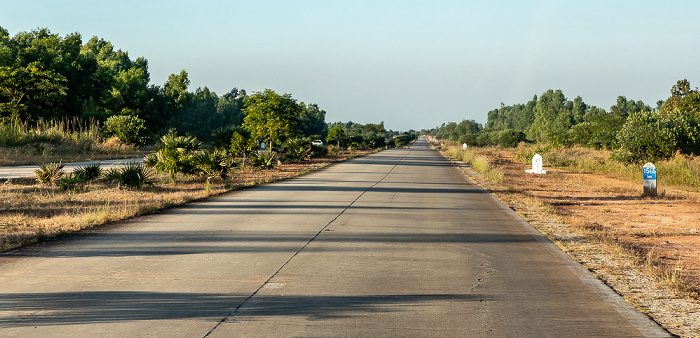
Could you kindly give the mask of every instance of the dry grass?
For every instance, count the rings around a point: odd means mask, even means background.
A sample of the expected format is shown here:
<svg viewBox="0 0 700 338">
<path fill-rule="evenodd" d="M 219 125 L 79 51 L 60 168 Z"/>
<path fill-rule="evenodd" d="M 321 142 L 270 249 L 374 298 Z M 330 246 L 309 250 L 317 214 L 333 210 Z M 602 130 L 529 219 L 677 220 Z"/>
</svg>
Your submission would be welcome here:
<svg viewBox="0 0 700 338">
<path fill-rule="evenodd" d="M 304 162 L 283 164 L 274 169 L 264 170 L 245 169 L 235 172 L 229 180 L 214 180 L 208 181 L 204 178 L 188 178 L 180 179 L 175 183 L 171 183 L 167 174 L 159 175 L 157 184 L 139 191 L 120 189 L 112 184 L 99 182 L 89 184 L 82 191 L 75 193 L 60 192 L 57 188 L 38 185 L 31 179 L 7 181 L 0 185 L 0 250 L 6 250 L 52 237 L 95 226 L 144 214 L 172 206 L 253 185 L 270 182 L 290 177 L 321 168 L 331 163 L 366 154 L 370 151 L 338 155 Z"/>
<path fill-rule="evenodd" d="M 473 169 L 487 177 L 487 179 L 493 182 L 500 183 L 503 179 L 503 174 L 499 167 L 494 163 L 494 159 L 486 154 L 479 153 L 472 148 L 464 150 L 452 149 L 448 151 L 449 156 L 453 157 L 470 165 Z"/>
</svg>

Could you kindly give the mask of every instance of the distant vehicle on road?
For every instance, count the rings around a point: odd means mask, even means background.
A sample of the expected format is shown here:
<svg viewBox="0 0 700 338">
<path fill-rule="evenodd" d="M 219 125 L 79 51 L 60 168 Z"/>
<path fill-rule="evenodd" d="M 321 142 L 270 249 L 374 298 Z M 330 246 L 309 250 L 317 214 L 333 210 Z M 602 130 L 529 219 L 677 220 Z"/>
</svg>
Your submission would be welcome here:
<svg viewBox="0 0 700 338">
<path fill-rule="evenodd" d="M 314 140 L 313 142 L 312 140 L 312 145 L 319 146 L 323 146 L 323 141 L 321 140 Z"/>
</svg>

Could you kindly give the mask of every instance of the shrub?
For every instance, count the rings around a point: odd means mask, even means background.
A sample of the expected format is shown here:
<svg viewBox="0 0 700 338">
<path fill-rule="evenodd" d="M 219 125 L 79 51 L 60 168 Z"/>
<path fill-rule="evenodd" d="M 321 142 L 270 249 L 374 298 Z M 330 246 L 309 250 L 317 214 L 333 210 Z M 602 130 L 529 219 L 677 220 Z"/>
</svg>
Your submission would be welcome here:
<svg viewBox="0 0 700 338">
<path fill-rule="evenodd" d="M 147 133 L 147 129 L 145 126 L 145 121 L 135 116 L 125 116 L 122 115 L 118 116 L 112 116 L 106 120 L 103 131 L 105 137 L 107 138 L 115 136 L 117 137 L 126 144 L 137 146 L 142 146 L 148 141 Z"/>
<path fill-rule="evenodd" d="M 247 137 L 244 133 L 240 133 L 236 130 L 231 136 L 229 151 L 230 154 L 235 157 L 249 157 L 254 151 L 257 147 L 257 142 L 248 136 Z"/>
<path fill-rule="evenodd" d="M 63 169 L 65 166 L 65 164 L 59 163 L 44 163 L 39 166 L 39 168 L 35 170 L 36 179 L 40 184 L 47 185 L 55 185 L 58 181 L 64 174 Z"/>
<path fill-rule="evenodd" d="M 145 165 L 131 162 L 120 168 L 114 168 L 107 170 L 104 176 L 106 181 L 113 182 L 117 182 L 120 186 L 140 190 L 145 185 L 152 185 L 155 183 L 154 174 L 151 168 Z"/>
<path fill-rule="evenodd" d="M 234 160 L 230 158 L 227 151 L 223 150 L 206 151 L 206 150 L 196 155 L 198 164 L 203 173 L 208 177 L 218 176 L 222 179 L 226 179 L 231 168 L 235 167 L 236 164 Z"/>
<path fill-rule="evenodd" d="M 75 172 L 62 176 L 57 182 L 59 189 L 63 191 L 78 191 L 82 189 L 86 181 L 85 177 L 82 172 Z"/>
<path fill-rule="evenodd" d="M 252 166 L 265 169 L 270 169 L 275 167 L 278 161 L 277 157 L 274 153 L 270 152 L 257 152 L 252 155 Z"/>
<path fill-rule="evenodd" d="M 249 133 L 241 127 L 231 126 L 224 127 L 220 127 L 214 130 L 211 134 L 212 138 L 211 145 L 217 148 L 222 148 L 226 149 L 230 148 L 232 138 L 235 133 L 249 137 Z"/>
<path fill-rule="evenodd" d="M 386 146 L 386 142 L 385 138 L 381 136 L 376 136 L 378 137 L 369 137 L 364 139 L 363 142 L 364 147 L 372 149 L 373 148 L 382 148 Z"/>
<path fill-rule="evenodd" d="M 194 137 L 190 136 L 178 136 L 174 130 L 172 130 L 162 137 L 155 153 L 147 156 L 144 160 L 144 163 L 160 172 L 168 172 L 172 182 L 175 182 L 176 175 L 181 174 L 185 176 L 196 174 L 200 172 L 197 161 L 197 152 L 201 146 L 201 142 Z"/>
<path fill-rule="evenodd" d="M 311 157 L 313 150 L 311 141 L 307 139 L 303 138 L 295 138 L 289 139 L 283 144 L 285 158 L 291 161 L 297 161 L 306 160 Z"/>
<path fill-rule="evenodd" d="M 460 144 L 466 144 L 469 146 L 478 146 L 477 137 L 478 134 L 470 133 L 469 134 L 465 134 L 459 137 L 458 141 Z"/>
<path fill-rule="evenodd" d="M 523 132 L 509 129 L 498 132 L 498 142 L 497 144 L 505 148 L 510 148 L 515 147 L 521 142 L 526 140 L 525 134 Z"/>
<path fill-rule="evenodd" d="M 73 174 L 79 174 L 83 176 L 86 182 L 89 182 L 97 179 L 102 173 L 102 169 L 99 163 L 95 162 L 87 165 L 78 167 L 74 169 Z"/>
<path fill-rule="evenodd" d="M 686 154 L 699 153 L 700 129 L 694 115 L 676 109 L 664 116 L 659 111 L 649 112 L 636 112 L 630 115 L 618 135 L 619 142 L 624 151 L 617 154 L 614 158 L 626 160 L 630 162 L 639 163 L 671 158 L 678 151 Z"/>
</svg>

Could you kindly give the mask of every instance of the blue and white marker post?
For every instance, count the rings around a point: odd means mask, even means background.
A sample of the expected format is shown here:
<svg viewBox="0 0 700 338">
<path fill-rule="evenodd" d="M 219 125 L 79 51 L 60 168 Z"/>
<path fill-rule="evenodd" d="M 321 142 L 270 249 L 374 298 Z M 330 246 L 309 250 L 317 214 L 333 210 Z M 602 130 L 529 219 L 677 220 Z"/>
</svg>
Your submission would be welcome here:
<svg viewBox="0 0 700 338">
<path fill-rule="evenodd" d="M 644 196 L 653 197 L 657 196 L 657 173 L 655 165 L 651 163 L 646 163 L 643 167 L 643 178 Z"/>
</svg>

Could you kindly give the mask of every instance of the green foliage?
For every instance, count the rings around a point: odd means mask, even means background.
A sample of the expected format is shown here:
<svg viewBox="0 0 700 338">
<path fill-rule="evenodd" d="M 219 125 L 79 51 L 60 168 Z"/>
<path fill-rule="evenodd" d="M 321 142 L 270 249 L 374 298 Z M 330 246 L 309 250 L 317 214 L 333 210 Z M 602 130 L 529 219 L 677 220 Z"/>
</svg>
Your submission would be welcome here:
<svg viewBox="0 0 700 338">
<path fill-rule="evenodd" d="M 4 102 L 0 102 L 0 116 L 5 121 L 12 119 L 19 118 L 23 120 L 28 120 L 31 116 L 28 112 L 39 107 L 43 107 L 55 105 L 66 95 L 65 78 L 53 71 L 44 69 L 43 65 L 39 62 L 35 61 L 30 63 L 24 67 L 20 66 L 8 67 L 10 66 L 0 66 L 0 96 L 5 98 Z"/>
<path fill-rule="evenodd" d="M 276 155 L 272 152 L 256 152 L 252 154 L 252 166 L 255 167 L 265 169 L 270 169 L 274 168 L 277 164 L 278 160 Z"/>
<path fill-rule="evenodd" d="M 96 163 L 91 163 L 85 166 L 80 166 L 74 169 L 73 173 L 77 175 L 81 175 L 87 183 L 88 182 L 98 179 L 102 173 L 102 169 L 99 163 L 95 162 Z"/>
<path fill-rule="evenodd" d="M 229 153 L 225 150 L 217 149 L 213 151 L 206 150 L 197 154 L 196 157 L 198 165 L 204 175 L 208 177 L 218 177 L 222 179 L 226 179 L 231 168 L 235 167 L 235 161 L 229 157 Z"/>
<path fill-rule="evenodd" d="M 289 139 L 283 144 L 284 154 L 285 159 L 292 161 L 300 161 L 309 159 L 313 154 L 313 148 L 312 141 L 308 139 L 304 138 L 292 138 L 294 139 Z"/>
<path fill-rule="evenodd" d="M 36 171 L 35 169 L 36 179 L 39 183 L 45 185 L 55 185 L 58 181 L 64 174 L 63 169 L 65 166 L 65 164 L 59 163 L 42 163 Z"/>
<path fill-rule="evenodd" d="M 274 149 L 273 145 L 285 139 L 294 137 L 299 134 L 299 123 L 302 110 L 299 104 L 288 94 L 280 95 L 267 88 L 264 92 L 258 92 L 244 99 L 245 109 L 244 127 L 250 132 L 253 138 L 261 140 L 269 144 L 270 151 Z"/>
<path fill-rule="evenodd" d="M 250 137 L 246 137 L 242 134 L 238 132 L 234 132 L 231 137 L 229 152 L 230 155 L 237 158 L 243 158 L 243 164 L 245 167 L 245 159 L 251 156 L 254 152 L 257 147 L 257 142 Z"/>
<path fill-rule="evenodd" d="M 671 158 L 677 151 L 688 154 L 695 154 L 700 153 L 700 130 L 696 117 L 687 112 L 676 109 L 665 115 L 658 111 L 650 112 L 636 112 L 631 114 L 618 134 L 618 138 L 623 151 L 615 153 L 614 158 L 621 161 L 637 163 Z"/>
<path fill-rule="evenodd" d="M 664 102 L 661 111 L 667 114 L 676 109 L 690 113 L 696 116 L 700 116 L 700 92 L 697 87 L 695 89 L 691 89 L 690 83 L 686 79 L 680 80 L 671 88 L 671 97 Z"/>
<path fill-rule="evenodd" d="M 122 115 L 120 116 L 112 116 L 106 120 L 103 131 L 105 138 L 108 138 L 116 136 L 125 144 L 137 146 L 142 146 L 148 141 L 147 130 L 145 126 L 145 121 L 135 116 L 126 116 Z"/>
<path fill-rule="evenodd" d="M 151 167 L 141 164 L 131 162 L 120 168 L 114 168 L 107 170 L 104 176 L 106 181 L 118 183 L 120 187 L 123 187 L 140 190 L 146 185 L 153 185 L 156 181 L 154 178 L 155 175 Z"/>
<path fill-rule="evenodd" d="M 510 148 L 515 147 L 521 142 L 526 140 L 525 134 L 520 131 L 509 129 L 503 130 L 498 133 L 498 145 L 505 148 Z"/>
<path fill-rule="evenodd" d="M 61 191 L 73 191 L 73 192 L 82 190 L 86 182 L 86 178 L 82 172 L 74 172 L 63 176 L 58 180 L 57 185 Z"/>
<path fill-rule="evenodd" d="M 190 136 L 179 136 L 173 129 L 169 133 L 161 137 L 160 142 L 157 146 L 157 151 L 145 158 L 144 163 L 160 172 L 168 172 L 172 182 L 175 182 L 176 176 L 179 174 L 186 176 L 197 174 L 200 170 L 197 164 L 197 152 L 201 146 L 201 142 L 194 137 Z"/>
<path fill-rule="evenodd" d="M 400 135 L 393 138 L 386 144 L 390 147 L 402 147 L 407 145 L 412 141 L 416 139 L 417 139 L 418 135 L 419 134 L 415 133 L 404 132 L 404 133 Z"/>
<path fill-rule="evenodd" d="M 384 137 L 380 136 L 377 136 L 373 137 L 363 138 L 363 146 L 366 148 L 371 149 L 382 148 L 386 146 L 386 140 Z"/>
<path fill-rule="evenodd" d="M 329 130 L 326 138 L 326 142 L 329 143 L 336 143 L 339 148 L 347 142 L 347 135 L 345 130 L 342 126 L 338 125 L 336 125 Z"/>
<path fill-rule="evenodd" d="M 218 127 L 212 131 L 211 136 L 212 138 L 211 145 L 217 148 L 229 149 L 231 144 L 231 138 L 235 132 L 241 133 L 244 129 L 240 127 L 236 127 L 231 125 L 231 126 Z"/>
<path fill-rule="evenodd" d="M 301 113 L 299 124 L 300 133 L 305 136 L 308 137 L 316 135 L 325 135 L 327 132 L 327 126 L 325 120 L 326 112 L 319 108 L 318 104 L 313 104 L 305 105 L 304 103 L 300 103 Z"/>
</svg>

